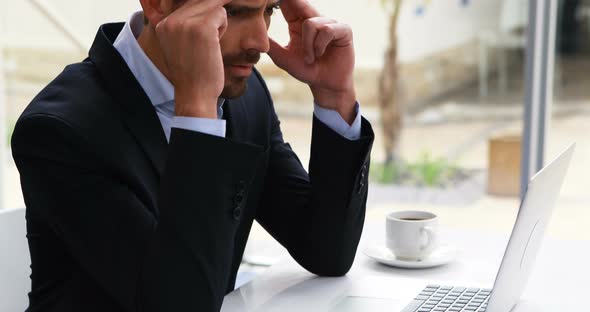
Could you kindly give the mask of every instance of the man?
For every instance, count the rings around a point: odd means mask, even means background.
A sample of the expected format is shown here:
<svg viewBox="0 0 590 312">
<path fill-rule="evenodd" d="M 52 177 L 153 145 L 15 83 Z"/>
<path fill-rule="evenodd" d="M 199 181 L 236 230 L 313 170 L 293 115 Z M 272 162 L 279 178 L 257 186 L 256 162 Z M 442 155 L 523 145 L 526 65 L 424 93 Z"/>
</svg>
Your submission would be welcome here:
<svg viewBox="0 0 590 312">
<path fill-rule="evenodd" d="M 290 252 L 294 259 L 310 272 L 324 276 L 342 276 L 351 267 L 362 230 L 367 192 L 367 174 L 373 133 L 368 122 L 360 117 L 353 84 L 354 52 L 350 27 L 321 16 L 305 0 L 140 0 L 144 11 L 134 14 L 126 24 L 108 24 L 101 26 L 86 61 L 69 66 L 32 101 L 17 123 L 12 140 L 13 155 L 19 169 L 27 211 L 27 226 L 32 265 L 32 286 L 29 311 L 219 311 L 225 294 L 233 290 L 236 274 L 254 218 Z M 268 53 L 277 65 L 310 87 L 315 103 L 309 176 L 283 138 L 270 96 L 260 75 L 253 67 L 262 53 Z M 267 36 L 271 15 L 278 5 L 289 24 L 291 42 L 283 48 Z"/>
</svg>

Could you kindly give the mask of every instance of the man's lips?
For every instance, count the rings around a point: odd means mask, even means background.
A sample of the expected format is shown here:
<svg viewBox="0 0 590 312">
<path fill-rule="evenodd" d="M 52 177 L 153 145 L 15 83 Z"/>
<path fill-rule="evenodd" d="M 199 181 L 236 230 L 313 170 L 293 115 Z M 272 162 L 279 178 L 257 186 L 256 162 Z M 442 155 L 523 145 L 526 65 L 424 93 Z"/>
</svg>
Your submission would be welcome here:
<svg viewBox="0 0 590 312">
<path fill-rule="evenodd" d="M 254 64 L 231 64 L 229 70 L 230 68 L 231 73 L 236 76 L 241 76 L 246 77 L 251 75 L 253 68 Z"/>
</svg>

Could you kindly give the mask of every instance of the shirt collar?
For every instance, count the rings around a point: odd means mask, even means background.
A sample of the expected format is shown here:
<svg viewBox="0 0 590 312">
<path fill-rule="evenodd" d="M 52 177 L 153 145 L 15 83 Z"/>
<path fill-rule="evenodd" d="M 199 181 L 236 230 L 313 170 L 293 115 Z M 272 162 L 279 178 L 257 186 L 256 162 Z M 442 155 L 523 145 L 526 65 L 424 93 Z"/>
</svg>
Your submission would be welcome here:
<svg viewBox="0 0 590 312">
<path fill-rule="evenodd" d="M 114 46 L 118 51 L 150 100 L 153 106 L 158 106 L 170 102 L 174 100 L 174 87 L 170 82 L 153 63 L 145 53 L 136 40 L 143 30 L 144 24 L 144 18 L 142 10 L 132 14 L 115 41 Z M 222 108 L 225 100 L 219 97 L 218 104 L 218 108 Z"/>
</svg>

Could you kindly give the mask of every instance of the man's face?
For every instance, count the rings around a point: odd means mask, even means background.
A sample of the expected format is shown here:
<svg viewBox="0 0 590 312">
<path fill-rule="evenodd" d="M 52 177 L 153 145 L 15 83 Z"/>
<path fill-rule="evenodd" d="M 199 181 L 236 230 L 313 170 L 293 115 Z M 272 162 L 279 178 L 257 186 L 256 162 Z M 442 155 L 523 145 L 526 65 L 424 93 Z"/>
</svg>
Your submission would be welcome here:
<svg viewBox="0 0 590 312">
<path fill-rule="evenodd" d="M 225 81 L 225 85 L 221 97 L 226 98 L 235 98 L 243 95 L 247 88 L 246 84 L 247 78 L 252 74 L 252 67 L 260 60 L 260 54 L 268 52 L 269 48 L 269 41 L 267 33 L 273 13 L 278 7 L 280 0 L 234 0 L 225 6 L 228 16 L 228 28 L 220 42 L 224 65 Z"/>
<path fill-rule="evenodd" d="M 228 99 L 239 97 L 245 93 L 247 87 L 246 84 L 247 79 L 252 73 L 252 67 L 260 60 L 260 54 L 268 52 L 269 48 L 269 41 L 267 33 L 270 23 L 271 17 L 278 7 L 281 0 L 233 0 L 224 6 L 227 12 L 228 20 L 228 26 L 226 31 L 220 41 L 220 46 L 224 64 L 225 84 L 221 97 Z M 170 0 L 163 3 L 172 11 L 184 4 L 187 0 Z"/>
</svg>

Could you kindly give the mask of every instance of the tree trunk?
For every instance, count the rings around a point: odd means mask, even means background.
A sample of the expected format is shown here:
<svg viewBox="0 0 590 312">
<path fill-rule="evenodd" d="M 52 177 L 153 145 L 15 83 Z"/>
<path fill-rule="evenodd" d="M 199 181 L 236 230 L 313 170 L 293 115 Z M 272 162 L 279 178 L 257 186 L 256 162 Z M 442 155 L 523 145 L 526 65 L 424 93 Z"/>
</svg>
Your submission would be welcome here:
<svg viewBox="0 0 590 312">
<path fill-rule="evenodd" d="M 396 0 L 395 7 L 390 19 L 389 38 L 389 46 L 385 54 L 384 66 L 379 78 L 379 104 L 381 121 L 386 165 L 396 158 L 394 156 L 398 144 L 402 125 L 402 111 L 399 93 L 398 66 L 397 62 L 398 52 L 397 24 L 402 0 Z"/>
</svg>

